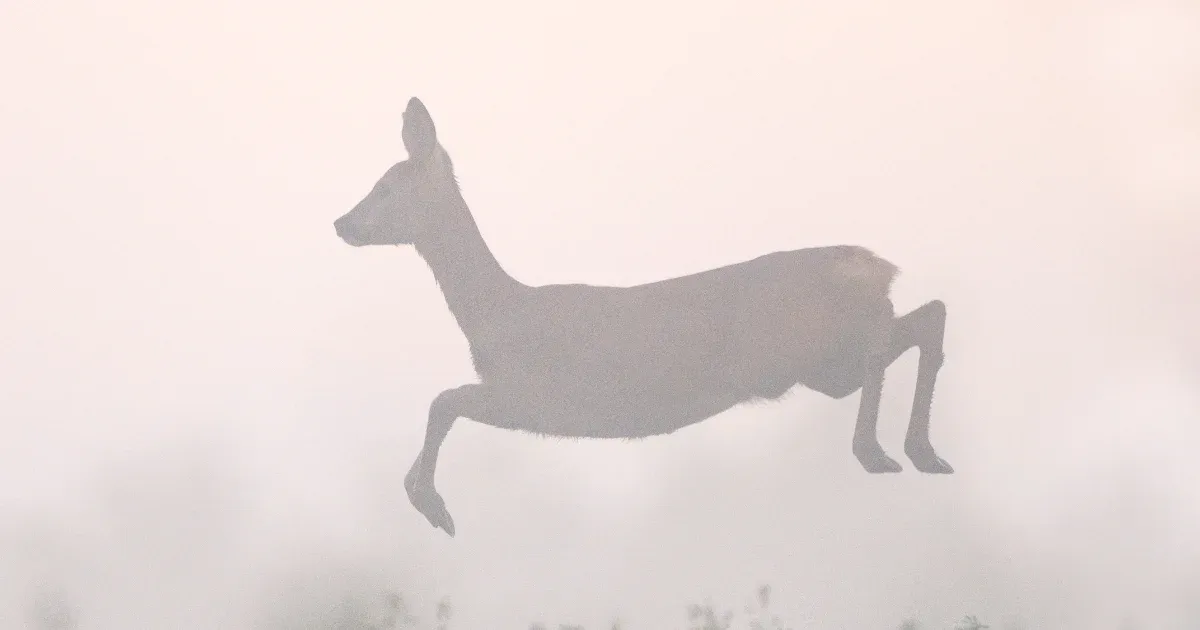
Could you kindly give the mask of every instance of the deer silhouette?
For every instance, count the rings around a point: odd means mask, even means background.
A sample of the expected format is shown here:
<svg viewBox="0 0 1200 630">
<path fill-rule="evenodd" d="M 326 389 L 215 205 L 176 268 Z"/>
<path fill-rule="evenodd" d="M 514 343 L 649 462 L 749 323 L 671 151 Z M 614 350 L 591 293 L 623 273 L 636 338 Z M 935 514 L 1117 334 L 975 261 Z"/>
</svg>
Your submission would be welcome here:
<svg viewBox="0 0 1200 630">
<path fill-rule="evenodd" d="M 403 481 L 410 501 L 433 526 L 454 537 L 455 524 L 433 482 L 439 450 L 454 422 L 461 417 L 494 427 L 558 437 L 635 439 L 668 434 L 746 402 L 778 399 L 798 384 L 838 400 L 862 389 L 851 451 L 868 473 L 896 473 L 902 469 L 878 444 L 876 426 L 885 369 L 909 348 L 920 348 L 917 383 L 903 450 L 919 472 L 949 474 L 954 469 L 936 454 L 929 440 L 930 411 L 936 376 L 942 364 L 946 306 L 937 299 L 897 317 L 889 295 L 898 268 L 862 246 L 840 245 L 785 251 L 694 274 L 631 287 L 562 284 L 531 286 L 516 280 L 503 269 L 486 244 L 461 193 L 449 155 L 438 142 L 433 119 L 421 100 L 413 97 L 403 113 L 402 139 L 409 158 L 390 167 L 362 202 L 334 222 L 337 235 L 349 245 L 412 245 L 428 264 L 460 329 L 465 334 L 478 381 L 442 391 L 431 402 L 423 447 Z"/>
</svg>

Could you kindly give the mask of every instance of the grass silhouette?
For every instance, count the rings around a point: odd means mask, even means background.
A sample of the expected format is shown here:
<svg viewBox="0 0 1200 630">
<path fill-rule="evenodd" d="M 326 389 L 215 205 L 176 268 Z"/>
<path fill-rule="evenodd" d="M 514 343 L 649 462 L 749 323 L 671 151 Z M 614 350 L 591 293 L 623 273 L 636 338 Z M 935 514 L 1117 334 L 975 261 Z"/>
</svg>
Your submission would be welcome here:
<svg viewBox="0 0 1200 630">
<path fill-rule="evenodd" d="M 268 630 L 456 630 L 452 621 L 453 609 L 448 599 L 440 600 L 428 621 L 412 613 L 401 594 L 389 591 L 380 597 L 347 596 L 340 605 L 323 616 L 307 616 L 303 619 L 291 618 L 290 623 L 271 625 Z M 761 585 L 757 590 L 754 604 L 745 607 L 739 612 L 718 606 L 711 601 L 691 604 L 685 608 L 681 626 L 663 630 L 792 630 L 785 621 L 771 610 L 772 588 L 768 585 Z M 585 626 L 566 623 L 548 624 L 542 620 L 528 625 L 528 630 L 588 630 Z M 991 627 L 969 614 L 956 624 L 952 630 L 986 630 Z M 895 626 L 901 630 L 921 630 L 925 627 L 916 620 L 908 619 Z M 618 620 L 609 624 L 606 630 L 634 630 L 635 626 L 628 626 Z M 386 610 L 379 611 L 380 602 Z"/>
</svg>

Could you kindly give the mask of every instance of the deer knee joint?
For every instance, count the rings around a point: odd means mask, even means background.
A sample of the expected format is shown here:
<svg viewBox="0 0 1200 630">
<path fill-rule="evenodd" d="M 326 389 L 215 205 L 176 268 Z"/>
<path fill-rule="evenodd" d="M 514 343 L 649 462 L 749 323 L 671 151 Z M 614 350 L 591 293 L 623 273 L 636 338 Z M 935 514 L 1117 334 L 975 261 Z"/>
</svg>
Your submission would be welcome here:
<svg viewBox="0 0 1200 630">
<path fill-rule="evenodd" d="M 947 314 L 947 310 L 943 301 L 939 299 L 934 299 L 927 304 L 931 316 L 935 321 L 944 322 Z"/>
<path fill-rule="evenodd" d="M 920 348 L 919 368 L 922 368 L 935 371 L 941 368 L 944 362 L 944 353 L 940 347 Z"/>
<path fill-rule="evenodd" d="M 944 331 L 946 322 L 947 313 L 945 304 L 941 300 L 935 299 L 926 304 L 923 308 L 926 334 L 935 337 L 940 338 Z"/>
<path fill-rule="evenodd" d="M 453 412 L 456 406 L 456 390 L 446 390 L 438 394 L 433 400 L 430 405 L 430 416 L 436 416 L 445 415 Z"/>
<path fill-rule="evenodd" d="M 930 361 L 934 360 L 932 356 L 935 352 L 940 355 L 940 350 L 943 341 L 946 319 L 946 306 L 941 300 L 934 299 L 921 308 L 923 322 L 918 327 L 915 331 L 917 337 L 915 341 L 922 347 L 922 356 L 930 355 Z M 941 359 L 937 358 L 936 363 L 941 365 Z"/>
<path fill-rule="evenodd" d="M 430 404 L 429 419 L 431 425 L 436 423 L 449 424 L 459 417 L 469 417 L 478 411 L 479 404 L 478 385 L 472 384 L 446 390 L 438 394 Z"/>
<path fill-rule="evenodd" d="M 428 417 L 428 434 L 435 439 L 447 432 L 459 415 L 456 397 L 453 389 L 442 392 L 436 396 L 430 405 Z"/>
</svg>

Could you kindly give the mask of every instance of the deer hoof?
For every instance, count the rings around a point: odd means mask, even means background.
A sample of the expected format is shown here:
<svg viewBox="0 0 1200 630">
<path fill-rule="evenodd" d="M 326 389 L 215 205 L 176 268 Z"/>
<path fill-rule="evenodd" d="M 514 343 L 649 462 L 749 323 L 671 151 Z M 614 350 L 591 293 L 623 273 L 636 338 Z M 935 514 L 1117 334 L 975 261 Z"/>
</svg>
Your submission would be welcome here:
<svg viewBox="0 0 1200 630">
<path fill-rule="evenodd" d="M 451 537 L 455 537 L 455 526 L 452 518 L 440 494 L 430 485 L 418 485 L 410 486 L 406 484 L 408 497 L 413 506 L 426 518 L 433 527 L 444 530 Z"/>
<path fill-rule="evenodd" d="M 873 474 L 898 473 L 902 471 L 901 465 L 887 455 L 879 445 L 875 444 L 856 444 L 853 449 L 854 454 L 866 472 Z"/>
<path fill-rule="evenodd" d="M 905 453 L 918 471 L 927 474 L 954 474 L 954 469 L 950 464 L 938 456 L 931 445 L 926 443 L 921 445 L 915 444 L 906 444 Z"/>
</svg>

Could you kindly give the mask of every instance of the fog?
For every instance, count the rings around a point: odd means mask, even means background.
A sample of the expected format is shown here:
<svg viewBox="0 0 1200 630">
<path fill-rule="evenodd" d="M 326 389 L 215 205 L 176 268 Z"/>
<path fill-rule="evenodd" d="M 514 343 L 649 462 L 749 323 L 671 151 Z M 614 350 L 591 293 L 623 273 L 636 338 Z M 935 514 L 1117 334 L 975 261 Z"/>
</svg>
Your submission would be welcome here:
<svg viewBox="0 0 1200 630">
<path fill-rule="evenodd" d="M 889 628 L 908 616 L 941 628 L 970 613 L 996 628 L 1194 627 L 1200 614 L 1200 467 L 1192 451 L 1200 435 L 1200 178 L 1200 8 L 1189 2 L 777 2 L 455 3 L 19 2 L 0 3 L 0 205 L 5 215 L 0 257 L 0 423 L 0 628 L 21 628 L 37 588 L 60 588 L 78 611 L 80 628 L 248 628 L 280 604 L 287 583 L 312 584 L 309 604 L 338 589 L 397 588 L 425 618 L 442 596 L 453 601 L 455 628 L 523 628 L 533 621 L 601 626 L 619 616 L 631 628 L 683 628 L 685 605 L 705 598 L 738 609 L 762 582 L 774 586 L 776 611 L 796 628 Z M 901 312 L 938 297 L 948 305 L 947 355 L 933 405 L 932 440 L 956 474 L 866 475 L 849 451 L 858 396 L 835 402 L 803 389 L 774 404 L 741 407 L 669 436 L 634 442 L 543 439 L 459 421 L 443 448 L 437 481 L 459 527 L 450 539 L 409 506 L 401 480 L 420 448 L 429 402 L 441 390 L 474 380 L 466 345 L 427 268 L 411 249 L 346 247 L 332 227 L 403 154 L 400 114 L 411 95 L 428 105 L 483 235 L 507 270 L 525 283 L 637 284 L 744 260 L 772 251 L 838 243 L 864 244 L 903 268 L 893 296 Z M 915 382 L 916 352 L 890 367 L 879 420 L 882 446 L 898 455 Z"/>
</svg>

